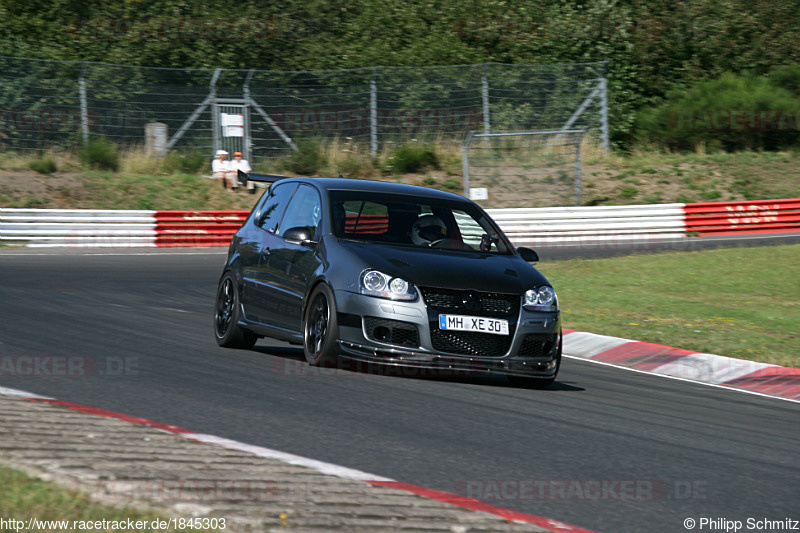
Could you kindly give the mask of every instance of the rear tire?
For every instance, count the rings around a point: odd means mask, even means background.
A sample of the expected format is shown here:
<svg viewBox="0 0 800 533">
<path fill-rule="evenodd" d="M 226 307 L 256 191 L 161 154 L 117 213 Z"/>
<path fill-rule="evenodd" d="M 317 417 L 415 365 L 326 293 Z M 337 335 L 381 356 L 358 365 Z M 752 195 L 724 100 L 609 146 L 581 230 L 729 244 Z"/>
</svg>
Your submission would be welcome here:
<svg viewBox="0 0 800 533">
<path fill-rule="evenodd" d="M 338 331 L 337 312 L 332 290 L 323 283 L 314 288 L 309 298 L 309 303 L 306 309 L 303 320 L 304 350 L 305 359 L 311 366 L 332 366 L 338 361 Z"/>
<path fill-rule="evenodd" d="M 240 309 L 238 285 L 233 274 L 229 270 L 223 276 L 219 284 L 215 306 L 214 328 L 215 338 L 219 346 L 230 348 L 247 349 L 252 348 L 258 338 L 254 333 L 241 327 L 238 323 L 240 318 Z"/>
</svg>

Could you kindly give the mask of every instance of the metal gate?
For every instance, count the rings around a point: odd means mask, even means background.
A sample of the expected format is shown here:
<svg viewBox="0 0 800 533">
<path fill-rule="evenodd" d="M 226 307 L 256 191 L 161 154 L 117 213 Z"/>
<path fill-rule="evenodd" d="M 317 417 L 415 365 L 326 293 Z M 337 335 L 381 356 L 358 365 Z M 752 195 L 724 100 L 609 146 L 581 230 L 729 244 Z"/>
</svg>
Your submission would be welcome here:
<svg viewBox="0 0 800 533">
<path fill-rule="evenodd" d="M 214 135 L 213 139 L 215 152 L 221 149 L 229 152 L 231 159 L 234 152 L 242 152 L 244 159 L 250 159 L 251 145 L 249 107 L 244 99 L 216 99 L 213 109 L 213 129 Z"/>
</svg>

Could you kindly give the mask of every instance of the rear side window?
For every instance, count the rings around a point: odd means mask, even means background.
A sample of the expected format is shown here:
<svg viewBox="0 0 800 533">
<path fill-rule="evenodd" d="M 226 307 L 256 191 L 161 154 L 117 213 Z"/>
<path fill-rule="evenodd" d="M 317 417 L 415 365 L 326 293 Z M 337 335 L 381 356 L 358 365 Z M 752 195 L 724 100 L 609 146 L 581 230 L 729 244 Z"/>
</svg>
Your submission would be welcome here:
<svg viewBox="0 0 800 533">
<path fill-rule="evenodd" d="M 302 227 L 308 229 L 311 233 L 312 240 L 316 237 L 321 218 L 321 201 L 318 192 L 313 188 L 307 185 L 300 185 L 293 197 L 285 214 L 282 220 L 278 231 L 279 235 L 283 236 L 287 229 Z"/>
<path fill-rule="evenodd" d="M 280 220 L 284 213 L 293 193 L 297 187 L 296 183 L 279 183 L 271 187 L 267 197 L 257 212 L 255 219 L 255 224 L 265 230 L 274 233 Z"/>
</svg>

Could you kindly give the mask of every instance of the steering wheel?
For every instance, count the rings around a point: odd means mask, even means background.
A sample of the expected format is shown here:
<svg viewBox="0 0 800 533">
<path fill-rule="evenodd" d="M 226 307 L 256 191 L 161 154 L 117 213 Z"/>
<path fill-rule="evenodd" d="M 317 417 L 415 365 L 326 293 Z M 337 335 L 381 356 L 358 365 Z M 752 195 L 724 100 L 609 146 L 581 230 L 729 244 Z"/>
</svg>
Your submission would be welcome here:
<svg viewBox="0 0 800 533">
<path fill-rule="evenodd" d="M 446 241 L 447 241 L 451 240 L 447 238 L 443 238 L 435 240 L 427 244 L 427 247 L 434 247 L 439 244 Z"/>
</svg>

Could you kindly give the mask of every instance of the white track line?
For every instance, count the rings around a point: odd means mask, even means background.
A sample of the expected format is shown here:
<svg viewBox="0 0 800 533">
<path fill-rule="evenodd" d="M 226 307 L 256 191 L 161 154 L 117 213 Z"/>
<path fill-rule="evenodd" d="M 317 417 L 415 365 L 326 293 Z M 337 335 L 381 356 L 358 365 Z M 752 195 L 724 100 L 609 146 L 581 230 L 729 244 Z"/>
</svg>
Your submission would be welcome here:
<svg viewBox="0 0 800 533">
<path fill-rule="evenodd" d="M 561 356 L 590 363 L 606 366 L 642 374 L 701 385 L 728 390 L 728 391 L 739 392 L 762 397 L 796 403 L 800 403 L 800 400 L 771 395 L 732 386 L 727 386 L 723 384 L 716 384 L 679 377 L 662 374 L 655 374 L 651 372 L 614 364 L 580 357 L 571 355 L 564 354 Z"/>
</svg>

